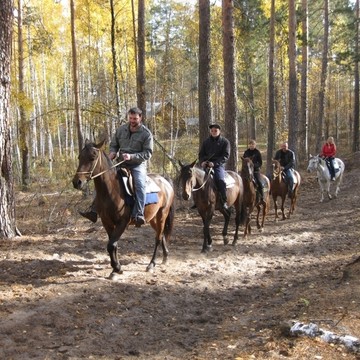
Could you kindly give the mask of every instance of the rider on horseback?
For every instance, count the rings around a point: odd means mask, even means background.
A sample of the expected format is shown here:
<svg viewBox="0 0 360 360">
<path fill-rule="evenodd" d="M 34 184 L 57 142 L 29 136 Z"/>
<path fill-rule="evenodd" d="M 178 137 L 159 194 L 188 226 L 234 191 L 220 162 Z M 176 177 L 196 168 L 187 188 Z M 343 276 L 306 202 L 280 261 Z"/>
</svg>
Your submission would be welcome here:
<svg viewBox="0 0 360 360">
<path fill-rule="evenodd" d="M 264 190 L 263 185 L 261 181 L 261 176 L 260 169 L 262 165 L 262 157 L 260 152 L 256 147 L 256 141 L 254 140 L 250 140 L 249 143 L 249 148 L 244 152 L 243 157 L 246 158 L 251 158 L 252 161 L 254 165 L 254 173 L 255 183 L 256 187 L 261 199 L 262 200 L 264 196 Z"/>
<path fill-rule="evenodd" d="M 199 161 L 203 169 L 204 168 L 213 168 L 214 174 L 214 180 L 220 196 L 220 200 L 224 209 L 228 210 L 229 207 L 227 203 L 226 185 L 225 180 L 225 169 L 224 167 L 230 155 L 230 142 L 225 137 L 221 136 L 221 126 L 217 124 L 213 124 L 209 126 L 210 131 L 210 135 L 203 143 L 200 150 L 199 155 Z"/>
<path fill-rule="evenodd" d="M 288 144 L 289 143 L 285 142 L 281 144 L 280 148 L 276 153 L 274 159 L 279 161 L 281 166 L 283 167 L 283 171 L 285 175 L 285 179 L 288 185 L 288 197 L 292 197 L 293 188 L 294 182 L 292 171 L 294 170 L 295 164 L 295 153 L 291 150 L 288 148 Z"/>
<path fill-rule="evenodd" d="M 326 163 L 329 164 L 329 170 L 331 178 L 331 181 L 335 181 L 334 159 L 336 155 L 336 146 L 334 142 L 334 138 L 330 136 L 327 140 L 325 144 L 323 145 L 321 154 L 319 155 L 324 158 L 325 158 Z"/>
</svg>

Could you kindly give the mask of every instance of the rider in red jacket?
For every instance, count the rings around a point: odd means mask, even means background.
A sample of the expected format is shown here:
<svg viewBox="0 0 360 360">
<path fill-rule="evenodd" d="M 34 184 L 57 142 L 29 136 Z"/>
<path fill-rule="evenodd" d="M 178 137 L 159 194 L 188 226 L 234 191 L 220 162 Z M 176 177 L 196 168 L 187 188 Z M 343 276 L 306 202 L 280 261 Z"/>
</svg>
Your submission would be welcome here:
<svg viewBox="0 0 360 360">
<path fill-rule="evenodd" d="M 330 165 L 330 169 L 329 169 L 331 177 L 331 181 L 334 181 L 335 179 L 334 159 L 336 155 L 336 146 L 334 142 L 334 138 L 333 137 L 329 137 L 324 145 L 323 145 L 321 154 L 320 156 L 324 158 L 328 161 Z"/>
</svg>

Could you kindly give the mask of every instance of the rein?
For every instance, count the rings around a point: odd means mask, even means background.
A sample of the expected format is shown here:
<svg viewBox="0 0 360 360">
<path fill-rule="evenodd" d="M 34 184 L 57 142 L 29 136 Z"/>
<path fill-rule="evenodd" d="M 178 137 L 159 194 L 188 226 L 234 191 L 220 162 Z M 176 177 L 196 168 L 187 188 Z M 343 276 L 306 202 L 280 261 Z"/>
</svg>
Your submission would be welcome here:
<svg viewBox="0 0 360 360">
<path fill-rule="evenodd" d="M 88 174 L 90 175 L 89 180 L 92 180 L 98 177 L 117 166 L 126 161 L 124 160 L 123 160 L 113 165 L 109 168 L 95 175 L 93 175 L 93 173 L 99 161 L 101 167 L 101 157 L 100 150 L 96 148 L 93 148 L 98 151 L 98 155 L 94 164 L 91 170 L 86 172 L 77 172 L 77 174 Z"/>
<path fill-rule="evenodd" d="M 207 174 L 206 180 L 204 182 L 201 186 L 197 188 L 193 188 L 192 191 L 193 192 L 197 191 L 203 188 L 209 179 L 211 174 L 213 171 L 214 170 L 210 170 Z"/>
</svg>

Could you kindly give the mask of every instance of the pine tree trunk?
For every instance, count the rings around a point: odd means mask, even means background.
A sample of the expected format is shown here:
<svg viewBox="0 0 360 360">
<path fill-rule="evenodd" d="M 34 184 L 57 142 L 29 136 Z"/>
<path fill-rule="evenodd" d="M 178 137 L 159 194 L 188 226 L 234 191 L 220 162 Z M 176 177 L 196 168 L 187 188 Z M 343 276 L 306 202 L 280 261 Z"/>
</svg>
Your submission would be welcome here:
<svg viewBox="0 0 360 360">
<path fill-rule="evenodd" d="M 0 57 L 2 60 L 0 63 L 0 149 L 1 156 L 0 161 L 0 166 L 1 170 L 0 175 L 0 238 L 11 238 L 16 234 L 15 217 L 15 209 L 13 183 L 12 162 L 12 143 L 10 133 L 10 109 L 9 105 L 10 93 L 10 67 L 11 51 L 12 35 L 13 13 L 13 4 L 12 0 L 0 0 Z"/>
<path fill-rule="evenodd" d="M 234 25 L 233 14 L 234 4 L 232 0 L 222 0 L 222 16 L 223 38 L 223 52 L 224 74 L 224 97 L 225 109 L 224 113 L 225 117 L 225 135 L 229 140 L 231 147 L 230 156 L 227 164 L 227 168 L 237 172 L 238 166 L 238 130 L 237 115 L 236 98 L 235 75 Z"/>
</svg>

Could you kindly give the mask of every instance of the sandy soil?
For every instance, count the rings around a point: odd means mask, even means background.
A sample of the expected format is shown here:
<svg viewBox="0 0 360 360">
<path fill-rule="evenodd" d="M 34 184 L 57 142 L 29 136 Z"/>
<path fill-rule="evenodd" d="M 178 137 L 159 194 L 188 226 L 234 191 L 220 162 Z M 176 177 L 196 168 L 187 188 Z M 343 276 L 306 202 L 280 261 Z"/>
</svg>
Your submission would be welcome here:
<svg viewBox="0 0 360 360">
<path fill-rule="evenodd" d="M 224 246 L 221 235 L 222 217 L 219 212 L 211 225 L 214 239 L 213 253 L 200 254 L 202 242 L 202 225 L 196 210 L 189 210 L 190 203 L 178 201 L 174 233 L 167 266 L 161 265 L 161 253 L 154 273 L 144 272 L 153 252 L 154 234 L 150 226 L 128 229 L 118 247 L 124 272 L 117 282 L 108 280 L 111 269 L 106 249 L 106 234 L 100 223 L 92 224 L 79 216 L 77 210 L 85 207 L 80 193 L 72 190 L 50 193 L 48 189 L 35 194 L 18 193 L 18 227 L 24 236 L 0 243 L 0 359 L 355 359 L 360 358 L 341 344 L 329 344 L 317 338 L 288 336 L 288 323 L 295 320 L 314 323 L 337 334 L 347 334 L 360 338 L 360 244 L 359 240 L 360 196 L 359 185 L 360 155 L 346 160 L 347 170 L 339 197 L 320 204 L 318 186 L 314 175 L 301 172 L 303 179 L 297 208 L 293 217 L 284 221 L 275 222 L 273 209 L 268 216 L 263 234 L 255 229 L 247 240 L 241 239 L 237 247 Z"/>
</svg>

